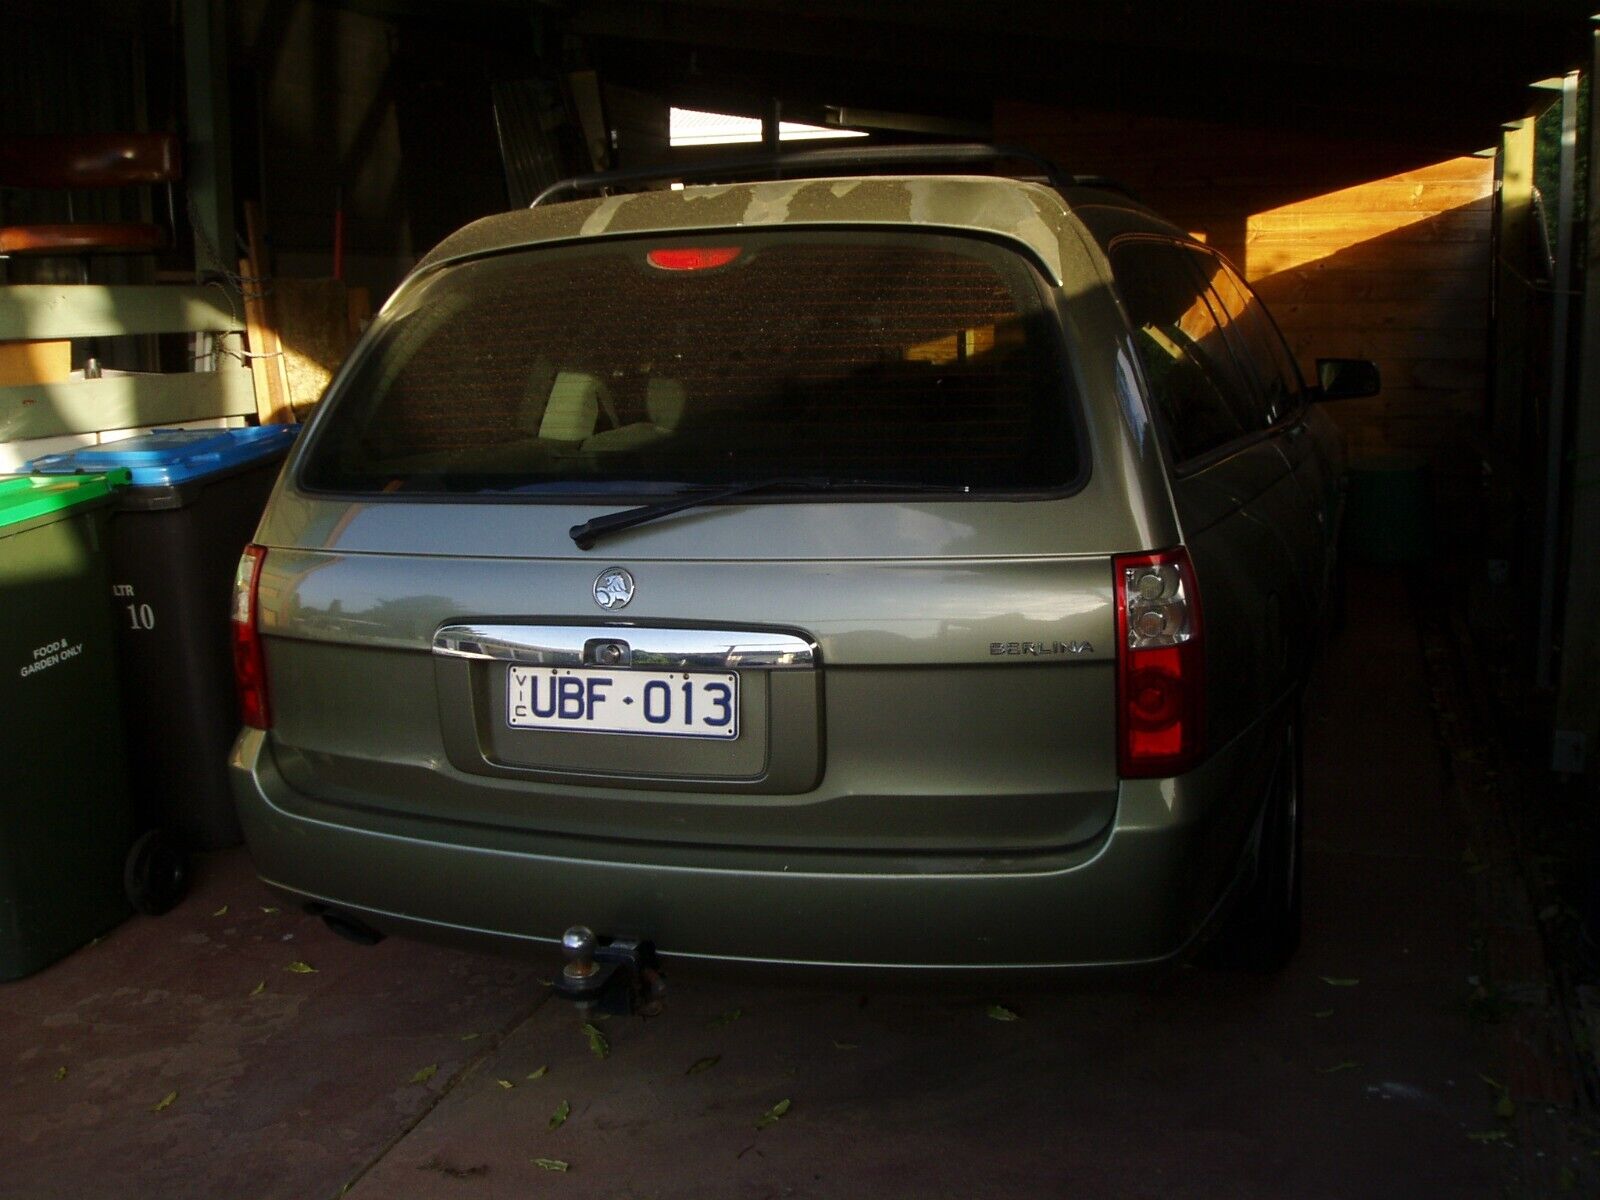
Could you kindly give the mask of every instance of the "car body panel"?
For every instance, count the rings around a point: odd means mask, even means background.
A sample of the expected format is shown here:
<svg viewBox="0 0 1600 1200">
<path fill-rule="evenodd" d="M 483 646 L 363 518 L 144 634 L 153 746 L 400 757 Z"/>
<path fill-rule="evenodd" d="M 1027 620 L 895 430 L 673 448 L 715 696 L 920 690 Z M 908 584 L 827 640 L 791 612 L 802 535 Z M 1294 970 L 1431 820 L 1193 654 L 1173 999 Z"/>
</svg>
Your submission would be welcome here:
<svg viewBox="0 0 1600 1200">
<path fill-rule="evenodd" d="M 745 736 L 733 744 L 508 730 L 503 718 L 505 664 L 441 658 L 432 651 L 436 630 L 466 619 L 529 627 L 594 624 L 595 561 L 557 563 L 278 551 L 269 552 L 262 578 L 261 626 L 276 698 L 274 741 L 295 756 L 289 773 L 302 787 L 335 789 L 386 764 L 410 764 L 381 789 L 385 806 L 486 821 L 499 805 L 530 826 L 616 830 L 632 840 L 666 838 L 853 841 L 881 847 L 967 842 L 985 849 L 1082 842 L 1110 821 L 1116 786 L 1110 704 L 1114 630 L 1108 569 L 1103 558 L 861 563 L 630 563 L 639 583 L 625 620 L 607 623 L 622 640 L 648 629 L 695 629 L 714 586 L 717 622 L 738 629 L 800 630 L 817 648 L 817 671 L 742 671 Z M 664 793 L 651 803 L 570 802 L 571 785 Z M 829 770 L 820 782 L 825 730 Z M 777 804 L 773 794 L 807 796 Z M 720 799 L 673 794 L 711 791 Z"/>
<path fill-rule="evenodd" d="M 836 225 L 955 230 L 1012 239 L 1034 255 L 1057 286 L 1073 272 L 1062 252 L 1071 244 L 1070 222 L 1057 195 L 1047 187 L 983 176 L 892 177 L 813 179 L 647 191 L 520 210 L 484 217 L 448 237 L 420 261 L 410 281 L 451 262 L 543 243 L 698 229 L 724 231 L 775 226 Z"/>
<path fill-rule="evenodd" d="M 665 957 L 885 969 L 1099 971 L 1156 968 L 1178 961 L 1208 928 L 1239 881 L 1255 813 L 1234 782 L 1240 764 L 1268 757 L 1269 731 L 1284 714 L 1274 711 L 1184 780 L 1126 781 L 1118 788 L 1116 823 L 1096 838 L 1069 849 L 1020 854 L 873 854 L 683 845 L 626 853 L 611 842 L 537 834 L 487 823 L 443 822 L 396 812 L 374 813 L 307 796 L 288 782 L 268 738 L 256 730 L 242 734 L 231 763 L 242 820 L 262 878 L 294 900 L 350 912 L 378 928 L 499 948 L 553 946 L 572 922 L 620 933 L 647 931 Z"/>
</svg>

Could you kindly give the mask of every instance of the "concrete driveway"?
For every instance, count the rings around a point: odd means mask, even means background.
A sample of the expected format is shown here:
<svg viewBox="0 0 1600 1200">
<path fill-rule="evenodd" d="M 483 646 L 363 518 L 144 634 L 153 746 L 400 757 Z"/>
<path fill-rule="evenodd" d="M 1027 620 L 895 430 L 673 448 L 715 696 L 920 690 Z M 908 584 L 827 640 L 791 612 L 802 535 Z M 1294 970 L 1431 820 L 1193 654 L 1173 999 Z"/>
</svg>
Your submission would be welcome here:
<svg viewBox="0 0 1600 1200">
<path fill-rule="evenodd" d="M 1331 648 L 1310 701 L 1306 939 L 1294 966 L 1274 978 L 1190 968 L 1158 988 L 914 993 L 731 979 L 702 968 L 675 968 L 664 1015 L 604 1022 L 609 1055 L 597 1058 L 573 1016 L 538 980 L 555 969 L 390 940 L 371 950 L 346 944 L 300 913 L 278 911 L 238 850 L 206 859 L 196 893 L 166 918 L 136 919 L 36 977 L 0 989 L 0 1195 L 30 1198 L 95 1196 L 410 1197 L 1024 1196 L 1310 1198 L 1497 1196 L 1508 1151 L 1495 1109 L 1493 1038 L 1467 1006 L 1476 922 L 1461 833 L 1447 796 L 1415 629 L 1397 581 L 1375 576 L 1353 589 L 1350 627 Z M 787 1101 L 783 1116 L 758 1130 L 760 1117 Z"/>
</svg>

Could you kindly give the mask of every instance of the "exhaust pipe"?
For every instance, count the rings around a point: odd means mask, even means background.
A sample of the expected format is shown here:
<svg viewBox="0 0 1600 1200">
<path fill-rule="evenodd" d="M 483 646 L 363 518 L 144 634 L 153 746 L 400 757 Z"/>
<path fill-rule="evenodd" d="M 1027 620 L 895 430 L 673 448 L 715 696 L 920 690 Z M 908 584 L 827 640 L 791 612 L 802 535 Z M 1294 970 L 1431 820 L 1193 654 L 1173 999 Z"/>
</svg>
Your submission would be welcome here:
<svg viewBox="0 0 1600 1200">
<path fill-rule="evenodd" d="M 384 940 L 385 935 L 358 918 L 332 909 L 325 909 L 319 914 L 327 928 L 340 937 L 360 945 L 373 946 Z"/>
</svg>

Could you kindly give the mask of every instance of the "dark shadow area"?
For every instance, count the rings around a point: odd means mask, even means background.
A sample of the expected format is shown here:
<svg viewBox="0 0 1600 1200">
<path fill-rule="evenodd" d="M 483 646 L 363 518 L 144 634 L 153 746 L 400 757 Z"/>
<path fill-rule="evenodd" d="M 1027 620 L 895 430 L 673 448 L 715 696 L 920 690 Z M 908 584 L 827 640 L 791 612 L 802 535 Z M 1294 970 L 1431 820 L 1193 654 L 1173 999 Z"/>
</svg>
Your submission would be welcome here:
<svg viewBox="0 0 1600 1200">
<path fill-rule="evenodd" d="M 1347 434 L 1352 462 L 1413 458 L 1431 472 L 1433 555 L 1446 558 L 1480 544 L 1485 531 L 1484 468 L 1486 445 L 1488 288 L 1490 276 L 1489 209 L 1486 197 L 1314 258 L 1297 245 L 1292 231 L 1253 236 L 1246 259 L 1252 283 L 1282 329 L 1307 378 L 1314 378 L 1315 359 L 1327 357 L 1366 358 L 1379 364 L 1383 388 L 1377 398 L 1331 402 L 1326 411 Z M 1271 265 L 1275 256 L 1292 264 L 1265 275 L 1258 264 Z M 1340 218 L 1332 217 L 1328 235 L 1338 234 Z"/>
</svg>

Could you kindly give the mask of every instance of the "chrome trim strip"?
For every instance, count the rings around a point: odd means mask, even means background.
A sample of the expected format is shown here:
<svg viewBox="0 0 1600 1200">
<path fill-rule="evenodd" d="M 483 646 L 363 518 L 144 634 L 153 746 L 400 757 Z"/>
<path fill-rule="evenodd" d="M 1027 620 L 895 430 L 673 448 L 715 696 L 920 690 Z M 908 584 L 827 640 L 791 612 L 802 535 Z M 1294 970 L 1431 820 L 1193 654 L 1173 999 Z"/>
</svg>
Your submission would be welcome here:
<svg viewBox="0 0 1600 1200">
<path fill-rule="evenodd" d="M 611 626 L 514 625 L 506 624 L 478 625 L 460 624 L 441 627 L 434 636 L 432 652 L 441 656 L 545 666 L 599 666 L 588 654 L 594 643 L 625 643 L 631 652 L 631 667 L 704 670 L 809 669 L 816 665 L 817 645 L 796 635 L 771 632 Z"/>
</svg>

